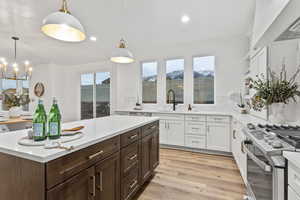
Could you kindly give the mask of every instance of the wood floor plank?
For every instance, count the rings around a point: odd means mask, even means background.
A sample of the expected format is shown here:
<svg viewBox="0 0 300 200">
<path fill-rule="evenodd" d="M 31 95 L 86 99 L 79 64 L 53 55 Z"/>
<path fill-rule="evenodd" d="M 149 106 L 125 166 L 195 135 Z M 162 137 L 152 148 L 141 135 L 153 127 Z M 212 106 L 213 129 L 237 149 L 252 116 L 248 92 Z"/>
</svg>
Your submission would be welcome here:
<svg viewBox="0 0 300 200">
<path fill-rule="evenodd" d="M 135 200 L 241 200 L 245 192 L 245 187 L 235 162 L 232 157 L 211 155 L 184 151 L 167 149 L 160 149 L 160 164 L 156 171 L 156 173 L 154 177 L 135 198 Z"/>
</svg>

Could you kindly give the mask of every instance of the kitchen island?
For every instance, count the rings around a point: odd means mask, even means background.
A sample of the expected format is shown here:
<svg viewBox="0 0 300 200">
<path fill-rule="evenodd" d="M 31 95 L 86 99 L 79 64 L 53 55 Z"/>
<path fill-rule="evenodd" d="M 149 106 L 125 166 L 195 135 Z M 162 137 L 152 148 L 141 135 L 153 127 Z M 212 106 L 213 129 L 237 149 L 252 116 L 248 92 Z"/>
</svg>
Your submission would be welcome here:
<svg viewBox="0 0 300 200">
<path fill-rule="evenodd" d="M 100 118 L 89 120 L 85 120 L 63 124 L 63 128 L 70 128 L 78 126 L 86 126 L 83 130 L 84 136 L 79 140 L 64 145 L 74 146 L 73 150 L 69 151 L 61 149 L 46 149 L 43 147 L 34 147 L 22 146 L 18 144 L 19 138 L 28 135 L 26 130 L 7 133 L 0 135 L 0 199 L 19 200 L 127 200 L 131 199 L 140 188 L 146 182 L 152 177 L 154 170 L 159 165 L 159 118 L 155 117 L 111 116 L 109 117 Z"/>
</svg>

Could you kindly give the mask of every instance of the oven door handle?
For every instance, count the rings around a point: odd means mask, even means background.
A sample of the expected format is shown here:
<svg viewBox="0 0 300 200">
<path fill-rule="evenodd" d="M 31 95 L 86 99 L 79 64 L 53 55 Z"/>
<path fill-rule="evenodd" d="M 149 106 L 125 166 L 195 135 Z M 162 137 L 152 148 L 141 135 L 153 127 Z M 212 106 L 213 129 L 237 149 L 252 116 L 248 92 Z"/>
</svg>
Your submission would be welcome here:
<svg viewBox="0 0 300 200">
<path fill-rule="evenodd" d="M 242 143 L 244 151 L 248 154 L 246 155 L 249 156 L 260 168 L 266 172 L 271 172 L 272 170 L 272 166 L 267 164 L 263 161 L 262 161 L 250 151 L 247 147 L 245 143 L 246 142 L 245 139 Z"/>
</svg>

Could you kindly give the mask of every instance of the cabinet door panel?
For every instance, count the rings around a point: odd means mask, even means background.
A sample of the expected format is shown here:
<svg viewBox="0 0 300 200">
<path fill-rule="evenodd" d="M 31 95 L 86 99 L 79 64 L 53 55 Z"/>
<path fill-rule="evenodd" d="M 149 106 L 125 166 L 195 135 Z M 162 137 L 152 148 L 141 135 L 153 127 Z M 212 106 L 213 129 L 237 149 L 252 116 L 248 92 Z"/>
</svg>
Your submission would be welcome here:
<svg viewBox="0 0 300 200">
<path fill-rule="evenodd" d="M 168 131 L 167 127 L 166 122 L 165 120 L 160 120 L 159 126 L 160 136 L 160 143 L 163 144 L 168 144 L 168 139 L 167 137 Z"/>
<path fill-rule="evenodd" d="M 151 160 L 150 162 L 151 154 L 152 137 L 154 136 L 150 135 L 149 135 L 143 138 L 142 137 L 141 146 L 141 184 L 145 183 L 151 175 L 152 171 Z"/>
<path fill-rule="evenodd" d="M 116 154 L 103 161 L 96 165 L 95 169 L 96 171 L 96 200 L 119 200 L 120 198 L 120 166 L 119 153 L 116 153 Z"/>
<path fill-rule="evenodd" d="M 151 160 L 150 158 L 152 170 L 154 170 L 159 164 L 159 131 L 158 131 L 154 133 L 153 134 L 151 149 Z"/>
<path fill-rule="evenodd" d="M 167 121 L 168 133 L 168 144 L 172 145 L 183 146 L 184 146 L 184 122 L 182 121 Z"/>
<path fill-rule="evenodd" d="M 211 150 L 215 150 L 219 151 L 230 152 L 230 128 L 229 124 L 215 123 L 208 123 L 207 126 L 207 148 Z"/>
<path fill-rule="evenodd" d="M 94 200 L 95 194 L 95 182 L 94 169 L 92 166 L 92 168 L 85 170 L 71 178 L 65 182 L 55 187 L 47 192 L 47 200 L 84 200 L 82 199 Z"/>
</svg>

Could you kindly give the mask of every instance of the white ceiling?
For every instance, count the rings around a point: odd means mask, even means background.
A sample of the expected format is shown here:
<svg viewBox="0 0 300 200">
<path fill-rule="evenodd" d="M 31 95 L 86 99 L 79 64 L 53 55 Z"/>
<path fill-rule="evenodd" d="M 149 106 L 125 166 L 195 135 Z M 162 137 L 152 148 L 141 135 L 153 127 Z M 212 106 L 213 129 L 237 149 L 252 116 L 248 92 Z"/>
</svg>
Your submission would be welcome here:
<svg viewBox="0 0 300 200">
<path fill-rule="evenodd" d="M 137 51 L 147 45 L 158 46 L 212 39 L 212 38 L 229 37 L 247 34 L 252 23 L 254 10 L 254 0 L 69 0 L 69 8 L 72 14 L 81 21 L 89 35 L 95 36 L 99 39 L 95 42 L 87 40 L 80 43 L 65 43 L 51 39 L 43 35 L 40 31 L 40 26 L 43 18 L 52 12 L 57 11 L 61 4 L 61 0 L 0 0 L 0 56 L 8 57 L 13 55 L 13 43 L 10 37 L 15 34 L 20 37 L 18 52 L 20 60 L 27 58 L 35 64 L 46 63 L 68 64 L 69 65 L 96 62 L 104 59 L 108 59 L 113 48 L 121 37 L 125 37 L 128 42 L 130 49 Z M 191 21 L 187 24 L 181 24 L 180 17 L 185 14 L 190 15 Z"/>
</svg>

